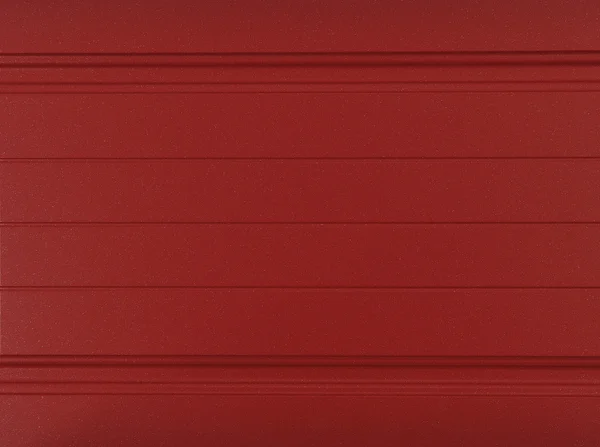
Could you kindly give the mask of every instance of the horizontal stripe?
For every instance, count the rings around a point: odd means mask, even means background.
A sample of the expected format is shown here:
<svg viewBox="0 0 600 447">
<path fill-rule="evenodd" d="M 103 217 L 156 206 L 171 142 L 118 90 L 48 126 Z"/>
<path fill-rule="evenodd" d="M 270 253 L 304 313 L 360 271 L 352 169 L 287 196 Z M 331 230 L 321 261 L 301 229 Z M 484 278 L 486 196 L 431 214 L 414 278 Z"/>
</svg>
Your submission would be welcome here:
<svg viewBox="0 0 600 447">
<path fill-rule="evenodd" d="M 2 180 L 1 195 L 3 206 L 2 223 L 98 223 L 191 222 L 317 223 L 340 222 L 348 223 L 521 222 L 600 222 L 600 161 L 577 160 L 409 161 L 337 161 L 252 161 L 232 160 L 210 161 L 188 161 L 93 162 L 13 163 L 0 165 Z"/>
<path fill-rule="evenodd" d="M 4 96 L 0 115 L 3 124 L 0 159 L 79 158 L 126 158 L 263 158 L 457 158 L 600 157 L 600 93 L 565 93 L 480 93 L 459 93 L 444 95 L 433 93 L 371 94 L 313 94 L 143 95 L 67 95 L 57 94 Z"/>
<path fill-rule="evenodd" d="M 360 287 L 598 287 L 600 283 L 597 273 L 600 269 L 600 228 L 596 225 L 506 225 L 502 224 L 474 225 L 439 224 L 435 225 L 346 225 L 342 224 L 272 225 L 249 224 L 155 225 L 132 225 L 74 226 L 2 227 L 2 286 L 209 286 Z"/>
<path fill-rule="evenodd" d="M 3 364 L 23 361 L 51 365 L 55 362 L 130 364 L 149 364 L 170 360 L 178 365 L 199 363 L 206 364 L 303 364 L 348 365 L 356 364 L 441 365 L 455 364 L 486 365 L 575 365 L 595 364 L 594 355 L 600 355 L 600 330 L 596 321 L 600 310 L 600 289 L 527 289 L 455 288 L 451 289 L 267 288 L 18 288 L 2 287 L 2 344 Z M 484 357 L 494 355 L 530 356 L 526 358 Z M 91 355 L 120 354 L 116 357 L 96 357 Z M 396 356 L 421 355 L 413 359 Z M 242 356 L 219 356 L 225 353 Z M 445 355 L 453 357 L 422 357 Z M 256 357 L 251 354 L 269 354 Z"/>
</svg>

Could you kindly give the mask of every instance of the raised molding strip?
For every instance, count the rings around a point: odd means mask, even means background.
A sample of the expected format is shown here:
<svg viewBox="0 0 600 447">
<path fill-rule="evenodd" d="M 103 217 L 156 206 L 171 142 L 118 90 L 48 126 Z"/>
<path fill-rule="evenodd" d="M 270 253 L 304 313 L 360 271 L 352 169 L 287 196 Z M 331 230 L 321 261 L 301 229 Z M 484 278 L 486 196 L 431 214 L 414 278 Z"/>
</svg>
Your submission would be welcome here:
<svg viewBox="0 0 600 447">
<path fill-rule="evenodd" d="M 462 52 L 456 53 L 269 53 L 189 54 L 5 54 L 0 56 L 0 93 L 116 93 L 129 92 L 162 93 L 167 92 L 204 93 L 251 92 L 259 93 L 292 92 L 401 92 L 506 91 L 600 91 L 600 52 Z"/>
<path fill-rule="evenodd" d="M 0 394 L 9 395 L 32 394 L 49 394 L 68 395 L 81 394 L 120 395 L 127 394 L 246 395 L 336 395 L 374 396 L 512 396 L 600 397 L 600 358 L 594 357 L 367 357 L 355 356 L 333 357 L 287 356 L 30 356 L 3 356 L 0 368 Z"/>
</svg>

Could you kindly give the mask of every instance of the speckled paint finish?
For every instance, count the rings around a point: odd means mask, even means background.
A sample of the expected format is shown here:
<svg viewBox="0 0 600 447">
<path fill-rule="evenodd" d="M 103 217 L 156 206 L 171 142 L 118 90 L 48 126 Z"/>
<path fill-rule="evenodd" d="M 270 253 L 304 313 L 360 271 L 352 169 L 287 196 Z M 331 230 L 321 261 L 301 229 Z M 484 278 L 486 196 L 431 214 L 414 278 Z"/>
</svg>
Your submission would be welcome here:
<svg viewBox="0 0 600 447">
<path fill-rule="evenodd" d="M 0 10 L 0 446 L 391 445 L 439 446 L 504 445 L 553 446 L 600 445 L 600 4 L 596 1 L 370 1 L 193 1 L 103 2 L 12 2 Z"/>
<path fill-rule="evenodd" d="M 466 0 L 459 3 L 431 0 L 424 4 L 420 1 L 372 0 L 367 3 L 361 1 L 317 0 L 306 4 L 289 0 L 260 0 L 207 2 L 191 0 L 152 0 L 148 3 L 119 0 L 109 3 L 94 1 L 63 0 L 59 2 L 45 2 L 33 0 L 26 3 L 16 2 L 3 6 L 3 26 L 0 32 L 3 53 L 78 53 L 283 52 L 335 52 L 362 51 L 367 52 L 410 51 L 484 51 L 597 50 L 600 44 L 599 26 L 600 6 L 595 0 L 564 1 L 560 0 Z"/>
</svg>

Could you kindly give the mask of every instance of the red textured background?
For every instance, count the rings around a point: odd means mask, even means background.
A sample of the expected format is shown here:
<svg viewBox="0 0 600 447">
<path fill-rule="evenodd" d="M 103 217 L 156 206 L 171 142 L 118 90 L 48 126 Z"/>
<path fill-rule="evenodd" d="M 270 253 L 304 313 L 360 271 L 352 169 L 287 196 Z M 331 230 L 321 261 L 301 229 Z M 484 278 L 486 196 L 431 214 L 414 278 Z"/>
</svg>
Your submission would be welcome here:
<svg viewBox="0 0 600 447">
<path fill-rule="evenodd" d="M 0 446 L 158 445 L 598 445 L 600 438 L 600 4 L 595 1 L 371 1 L 174 1 L 122 2 L 30 0 L 3 5 L 0 16 Z"/>
</svg>

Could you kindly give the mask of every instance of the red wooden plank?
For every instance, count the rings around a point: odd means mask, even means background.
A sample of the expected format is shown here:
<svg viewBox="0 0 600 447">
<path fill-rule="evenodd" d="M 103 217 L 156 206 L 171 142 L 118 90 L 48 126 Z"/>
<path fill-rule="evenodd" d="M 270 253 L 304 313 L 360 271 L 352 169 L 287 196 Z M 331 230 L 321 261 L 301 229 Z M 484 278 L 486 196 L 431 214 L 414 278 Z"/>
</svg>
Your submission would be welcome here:
<svg viewBox="0 0 600 447">
<path fill-rule="evenodd" d="M 591 92 L 493 93 L 314 94 L 176 94 L 84 95 L 78 94 L 2 95 L 0 146 L 0 156 L 12 158 L 193 157 L 261 157 L 265 158 L 334 157 L 600 157 L 600 94 Z"/>
<path fill-rule="evenodd" d="M 2 285 L 9 286 L 340 286 L 442 286 L 447 287 L 478 286 L 501 286 L 600 287 L 598 249 L 600 242 L 600 226 L 593 224 L 463 224 L 398 225 L 306 224 L 208 224 L 32 225 L 2 227 Z"/>
<path fill-rule="evenodd" d="M 224 355 L 336 355 L 405 356 L 409 355 L 476 356 L 600 356 L 600 329 L 596 321 L 600 310 L 600 290 L 594 289 L 342 289 L 76 289 L 26 289 L 2 291 L 2 347 L 4 355 Z"/>
<path fill-rule="evenodd" d="M 5 53 L 122 52 L 126 53 L 167 52 L 212 52 L 385 51 L 432 51 L 597 50 L 600 46 L 600 35 L 596 32 L 600 8 L 595 0 L 579 0 L 574 3 L 555 0 L 544 2 L 533 0 L 488 0 L 484 3 L 470 0 L 456 4 L 435 0 L 424 5 L 418 0 L 399 2 L 392 0 L 375 0 L 366 4 L 322 0 L 306 4 L 268 0 L 201 2 L 190 0 L 154 0 L 149 7 L 133 6 L 127 1 L 115 1 L 108 4 L 91 1 L 64 0 L 59 2 L 39 3 L 16 2 L 3 7 L 3 26 L 0 30 L 1 51 Z"/>
<path fill-rule="evenodd" d="M 275 440 L 284 440 L 288 446 L 337 445 L 363 446 L 376 440 L 380 446 L 397 446 L 398 442 L 418 446 L 502 444 L 534 445 L 564 445 L 594 443 L 600 438 L 600 407 L 595 399 L 536 397 L 406 397 L 402 398 L 351 396 L 105 396 L 4 396 L 0 403 L 0 411 L 8 417 L 0 419 L 0 439 L 4 444 L 26 446 L 79 444 L 82 439 L 92 439 L 100 445 L 127 445 L 141 443 L 147 446 L 178 445 L 269 445 Z"/>
<path fill-rule="evenodd" d="M 261 0 L 209 2 L 157 0 L 143 4 L 62 0 L 6 4 L 0 15 L 0 263 L 0 445 L 292 445 L 333 444 L 356 445 L 597 445 L 599 440 L 600 349 L 597 325 L 600 284 L 599 168 L 600 149 L 600 5 L 592 0 L 430 2 L 378 0 L 369 3 L 320 1 L 307 4 Z"/>
<path fill-rule="evenodd" d="M 420 221 L 437 222 L 526 222 L 553 222 L 600 221 L 600 162 L 596 160 L 414 160 L 407 161 L 371 160 L 323 160 L 317 161 L 295 160 L 196 160 L 192 161 L 104 161 L 4 163 L 0 165 L 4 222 L 157 222 L 400 222 Z"/>
</svg>

